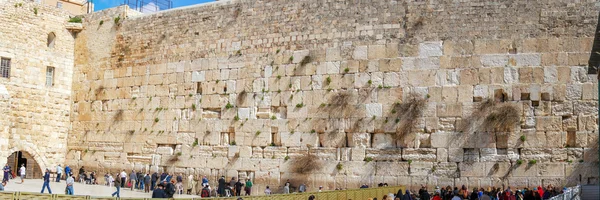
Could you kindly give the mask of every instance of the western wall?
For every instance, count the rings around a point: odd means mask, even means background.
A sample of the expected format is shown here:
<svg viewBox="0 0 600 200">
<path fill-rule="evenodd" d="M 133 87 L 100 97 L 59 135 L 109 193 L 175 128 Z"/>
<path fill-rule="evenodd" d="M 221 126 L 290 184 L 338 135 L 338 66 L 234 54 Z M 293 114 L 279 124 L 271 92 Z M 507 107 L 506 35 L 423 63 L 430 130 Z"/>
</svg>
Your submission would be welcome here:
<svg viewBox="0 0 600 200">
<path fill-rule="evenodd" d="M 278 190 L 288 178 L 295 185 L 306 183 L 310 192 L 323 185 L 326 190 L 338 188 L 357 188 L 362 184 L 374 185 L 383 182 L 393 185 L 420 186 L 465 185 L 469 188 L 506 185 L 522 187 L 598 183 L 598 107 L 597 72 L 588 70 L 600 9 L 600 4 L 590 1 L 549 0 L 545 1 L 430 1 L 394 0 L 351 1 L 335 0 L 229 0 L 170 10 L 152 14 L 141 14 L 124 6 L 84 15 L 82 31 L 73 31 L 65 13 L 43 7 L 35 14 L 33 4 L 10 0 L 2 2 L 0 42 L 0 57 L 13 60 L 11 79 L 2 79 L 2 131 L 0 159 L 16 151 L 27 151 L 42 168 L 65 164 L 103 173 L 124 170 L 163 171 L 209 176 L 213 184 L 221 175 L 253 179 L 255 194 L 267 185 Z M 45 87 L 46 66 L 56 66 L 56 82 L 53 87 Z M 52 50 L 45 41 L 50 32 L 56 33 L 57 43 Z M 301 166 L 308 157 L 310 166 Z"/>
</svg>

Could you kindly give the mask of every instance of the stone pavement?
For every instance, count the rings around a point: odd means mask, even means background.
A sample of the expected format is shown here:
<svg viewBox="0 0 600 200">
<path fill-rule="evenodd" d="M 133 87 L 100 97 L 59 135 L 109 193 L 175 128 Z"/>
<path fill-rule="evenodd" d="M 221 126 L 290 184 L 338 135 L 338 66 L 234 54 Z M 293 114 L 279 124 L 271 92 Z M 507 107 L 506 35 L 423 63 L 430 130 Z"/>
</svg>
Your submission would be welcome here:
<svg viewBox="0 0 600 200">
<path fill-rule="evenodd" d="M 39 193 L 44 182 L 40 179 L 26 179 L 23 184 L 20 183 L 20 179 L 12 179 L 5 187 L 5 191 L 13 191 L 30 192 Z M 116 191 L 114 187 L 110 187 L 102 185 L 88 185 L 79 183 L 75 183 L 74 187 L 74 191 L 75 195 L 105 196 L 109 196 L 115 191 Z M 145 197 L 147 198 L 151 197 L 151 193 L 145 193 L 138 190 L 136 191 L 132 191 L 129 189 L 122 189 L 120 193 L 121 197 Z M 54 194 L 65 194 L 66 183 L 64 180 L 59 183 L 51 182 L 50 187 Z M 186 195 L 175 195 L 175 198 L 181 198 L 198 197 L 200 196 Z"/>
</svg>

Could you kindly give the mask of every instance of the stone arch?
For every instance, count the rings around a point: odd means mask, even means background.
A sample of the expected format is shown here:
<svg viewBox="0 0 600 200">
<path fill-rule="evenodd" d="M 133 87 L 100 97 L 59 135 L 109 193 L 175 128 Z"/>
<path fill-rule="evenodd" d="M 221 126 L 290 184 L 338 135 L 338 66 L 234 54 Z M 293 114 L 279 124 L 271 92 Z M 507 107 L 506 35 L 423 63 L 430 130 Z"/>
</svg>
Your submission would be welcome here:
<svg viewBox="0 0 600 200">
<path fill-rule="evenodd" d="M 54 32 L 50 32 L 47 37 L 47 47 L 51 48 L 55 48 L 54 47 L 56 36 L 56 34 Z"/>
<path fill-rule="evenodd" d="M 26 171 L 26 178 L 41 178 L 42 176 L 43 170 L 38 163 L 33 157 L 31 154 L 25 151 L 15 151 L 8 156 L 7 160 L 7 164 L 12 168 L 15 175 L 19 177 L 19 171 L 21 164 L 25 164 L 27 170 Z"/>
<path fill-rule="evenodd" d="M 45 169 L 49 167 L 49 166 L 48 162 L 46 158 L 40 154 L 39 154 L 37 150 L 29 145 L 19 145 L 11 147 L 8 151 L 9 152 L 10 152 L 9 156 L 16 152 L 27 152 L 29 156 L 31 156 L 33 159 L 37 164 L 42 172 L 46 170 Z M 17 144 L 22 144 L 17 141 L 16 140 Z"/>
</svg>

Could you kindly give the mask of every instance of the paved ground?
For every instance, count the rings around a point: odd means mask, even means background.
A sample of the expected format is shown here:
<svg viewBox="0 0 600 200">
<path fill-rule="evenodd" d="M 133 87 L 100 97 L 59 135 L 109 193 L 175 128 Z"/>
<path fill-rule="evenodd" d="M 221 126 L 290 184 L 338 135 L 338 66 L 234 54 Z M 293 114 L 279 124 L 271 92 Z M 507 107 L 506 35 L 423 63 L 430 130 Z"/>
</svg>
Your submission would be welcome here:
<svg viewBox="0 0 600 200">
<path fill-rule="evenodd" d="M 105 196 L 109 196 L 116 191 L 115 187 L 110 187 L 102 185 L 88 185 L 79 183 L 75 183 L 74 187 L 74 191 L 75 195 Z M 19 178 L 10 181 L 5 187 L 5 191 L 15 191 L 30 192 L 39 193 L 44 182 L 40 179 L 26 179 L 22 185 Z M 132 191 L 129 189 L 122 189 L 120 193 L 120 197 L 141 197 L 150 198 L 152 193 L 145 193 L 139 190 Z M 65 190 L 66 184 L 64 180 L 59 183 L 51 182 L 50 187 L 54 195 L 55 194 L 65 194 Z M 175 198 L 181 198 L 198 197 L 200 196 L 184 195 L 175 195 Z M 44 192 L 47 193 L 47 190 Z"/>
</svg>

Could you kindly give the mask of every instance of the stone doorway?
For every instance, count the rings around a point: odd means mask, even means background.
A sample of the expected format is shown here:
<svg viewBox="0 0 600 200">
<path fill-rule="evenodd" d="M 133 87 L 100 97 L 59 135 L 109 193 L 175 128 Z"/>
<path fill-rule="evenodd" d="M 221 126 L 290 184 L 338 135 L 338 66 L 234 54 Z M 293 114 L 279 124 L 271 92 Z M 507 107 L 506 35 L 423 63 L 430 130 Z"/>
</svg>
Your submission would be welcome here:
<svg viewBox="0 0 600 200">
<path fill-rule="evenodd" d="M 19 151 L 12 153 L 8 158 L 7 162 L 13 171 L 14 175 L 19 176 L 19 170 L 22 164 L 25 164 L 26 169 L 26 178 L 29 179 L 38 179 L 42 177 L 42 173 L 41 169 L 39 165 L 30 154 L 24 151 Z"/>
</svg>

